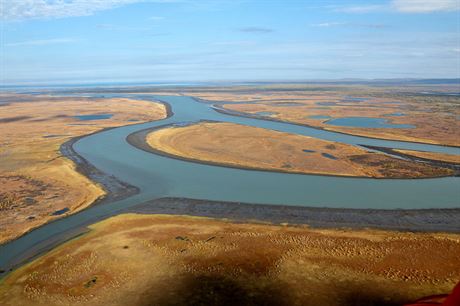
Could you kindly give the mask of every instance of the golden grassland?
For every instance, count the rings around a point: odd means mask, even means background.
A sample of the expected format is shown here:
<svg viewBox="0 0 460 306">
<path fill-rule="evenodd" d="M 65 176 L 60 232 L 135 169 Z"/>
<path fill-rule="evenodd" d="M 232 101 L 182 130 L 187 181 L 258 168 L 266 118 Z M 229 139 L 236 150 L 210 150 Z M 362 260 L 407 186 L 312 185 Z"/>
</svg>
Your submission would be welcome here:
<svg viewBox="0 0 460 306">
<path fill-rule="evenodd" d="M 1 97 L 7 100 L 8 104 L 0 106 L 0 212 L 2 216 L 0 220 L 0 244 L 13 239 L 32 229 L 61 216 L 53 216 L 52 213 L 64 209 L 70 209 L 64 215 L 83 209 L 105 194 L 102 188 L 76 171 L 74 163 L 63 157 L 59 150 L 62 143 L 74 137 L 92 133 L 102 129 L 165 118 L 166 110 L 162 104 L 136 100 L 121 99 L 54 98 L 45 96 L 35 97 L 24 95 L 10 95 Z M 112 118 L 105 120 L 81 121 L 71 116 L 90 114 L 103 114 L 105 113 L 113 114 Z"/>
<path fill-rule="evenodd" d="M 231 123 L 202 122 L 197 124 L 181 127 L 170 127 L 154 131 L 148 134 L 146 141 L 153 149 L 182 158 L 237 167 L 297 173 L 362 177 L 389 178 L 405 178 L 439 176 L 452 174 L 452 170 L 402 160 L 377 153 L 372 153 L 354 146 L 309 137 Z"/>
<path fill-rule="evenodd" d="M 113 217 L 90 226 L 91 232 L 66 243 L 13 272 L 0 282 L 0 304 L 6 305 L 279 305 L 400 305 L 423 296 L 450 292 L 460 275 L 460 235 L 454 234 L 384 232 L 375 230 L 328 230 L 265 224 L 233 223 L 229 221 L 195 217 L 158 215 L 124 214 Z"/>
<path fill-rule="evenodd" d="M 200 98 L 217 102 L 226 101 L 231 102 L 236 101 L 248 103 L 234 104 L 223 104 L 224 108 L 254 115 L 260 112 L 273 112 L 272 118 L 279 120 L 308 125 L 323 129 L 367 137 L 437 144 L 456 146 L 460 146 L 460 107 L 460 99 L 456 97 L 434 97 L 418 96 L 410 93 L 396 94 L 389 89 L 378 90 L 374 88 L 349 86 L 349 88 L 343 87 L 332 87 L 327 90 L 318 90 L 312 91 L 304 90 L 274 91 L 269 88 L 264 91 L 215 91 L 190 92 L 189 94 Z M 333 126 L 326 124 L 327 119 L 314 119 L 309 116 L 328 116 L 332 118 L 353 117 L 366 117 L 383 118 L 397 124 L 413 124 L 416 128 L 360 128 Z M 349 95 L 356 97 L 369 98 L 365 101 L 342 101 Z M 402 112 L 405 116 L 388 116 L 389 113 Z M 403 90 L 400 87 L 392 91 Z"/>
<path fill-rule="evenodd" d="M 397 149 L 393 149 L 394 151 L 412 156 L 428 159 L 442 161 L 450 163 L 459 164 L 460 164 L 460 156 L 458 155 L 447 154 L 441 153 L 427 152 L 408 150 Z"/>
</svg>

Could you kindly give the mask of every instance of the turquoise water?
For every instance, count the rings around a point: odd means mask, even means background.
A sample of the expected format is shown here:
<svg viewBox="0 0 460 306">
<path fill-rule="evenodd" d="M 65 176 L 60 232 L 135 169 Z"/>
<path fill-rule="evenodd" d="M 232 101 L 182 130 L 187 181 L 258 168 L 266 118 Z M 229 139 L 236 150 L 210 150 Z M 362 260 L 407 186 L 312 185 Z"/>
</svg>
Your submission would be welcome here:
<svg viewBox="0 0 460 306">
<path fill-rule="evenodd" d="M 405 114 L 400 112 L 397 112 L 393 113 L 383 115 L 385 116 L 389 116 L 398 117 L 405 116 Z"/>
<path fill-rule="evenodd" d="M 346 117 L 342 118 L 336 118 L 325 122 L 326 124 L 336 126 L 350 127 L 369 128 L 403 128 L 407 129 L 416 127 L 414 125 L 406 124 L 399 124 L 389 123 L 387 119 L 380 118 L 362 117 Z"/>
<path fill-rule="evenodd" d="M 161 121 L 119 128 L 95 134 L 80 140 L 74 145 L 75 150 L 98 168 L 140 188 L 142 193 L 137 196 L 147 200 L 164 196 L 258 203 L 326 207 L 367 208 L 415 208 L 456 207 L 459 203 L 457 198 L 459 178 L 412 180 L 392 180 L 360 179 L 289 174 L 242 170 L 198 164 L 164 157 L 142 151 L 129 145 L 125 140 L 128 135 L 141 129 L 179 122 L 194 122 L 203 119 L 207 120 L 224 121 L 309 136 L 356 145 L 360 144 L 460 154 L 460 149 L 430 145 L 380 140 L 353 136 L 284 123 L 225 115 L 214 111 L 209 105 L 199 103 L 188 97 L 156 97 L 170 103 L 174 113 L 173 117 Z M 155 96 L 135 96 L 135 97 L 154 100 Z"/>
<path fill-rule="evenodd" d="M 88 115 L 80 115 L 72 116 L 75 118 L 82 121 L 99 120 L 104 120 L 109 119 L 114 115 L 110 114 L 92 114 Z"/>
<path fill-rule="evenodd" d="M 44 241 L 49 244 L 61 241 L 78 228 L 117 213 L 122 210 L 156 198 L 167 197 L 178 197 L 252 203 L 279 204 L 314 207 L 364 208 L 389 209 L 451 208 L 460 206 L 460 178 L 456 177 L 405 180 L 397 179 L 370 179 L 291 174 L 244 170 L 200 164 L 168 158 L 143 151 L 129 145 L 125 140 L 128 135 L 139 130 L 175 123 L 192 122 L 204 119 L 230 122 L 320 138 L 355 145 L 368 145 L 454 154 L 460 154 L 460 148 L 373 139 L 337 133 L 284 123 L 225 115 L 215 111 L 208 105 L 183 96 L 113 95 L 148 100 L 160 99 L 170 103 L 174 116 L 164 120 L 116 128 L 84 137 L 74 144 L 74 149 L 83 157 L 99 169 L 139 188 L 141 193 L 125 199 L 102 205 L 95 205 L 78 213 L 42 226 L 11 242 L 0 247 L 0 265 L 4 266 L 12 262 L 18 262 L 28 254 L 38 251 Z"/>
</svg>

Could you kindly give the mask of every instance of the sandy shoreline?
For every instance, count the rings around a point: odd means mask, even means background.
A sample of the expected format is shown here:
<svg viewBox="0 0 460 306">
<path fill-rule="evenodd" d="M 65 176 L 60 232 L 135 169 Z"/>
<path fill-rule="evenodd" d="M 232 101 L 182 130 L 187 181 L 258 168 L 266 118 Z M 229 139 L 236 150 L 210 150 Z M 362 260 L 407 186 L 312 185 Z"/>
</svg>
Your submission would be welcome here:
<svg viewBox="0 0 460 306">
<path fill-rule="evenodd" d="M 93 205 L 115 201 L 123 199 L 138 193 L 139 189 L 122 181 L 115 177 L 107 174 L 98 169 L 81 156 L 74 150 L 73 145 L 79 140 L 84 137 L 109 130 L 114 128 L 108 128 L 94 133 L 73 138 L 67 141 L 61 145 L 60 150 L 61 154 L 75 163 L 77 172 L 87 177 L 92 181 L 100 185 L 106 193 L 92 204 Z"/>
<path fill-rule="evenodd" d="M 98 169 L 91 164 L 74 150 L 73 145 L 79 140 L 85 137 L 104 132 L 119 127 L 109 127 L 90 134 L 75 137 L 62 144 L 60 148 L 61 154 L 75 163 L 77 172 L 87 177 L 92 181 L 102 186 L 106 194 L 95 202 L 93 205 L 107 203 L 124 199 L 139 193 L 139 189 L 118 179 L 117 177 L 109 175 Z M 174 115 L 170 105 L 166 102 L 159 100 L 155 100 L 155 102 L 160 103 L 165 107 L 166 113 L 166 117 L 162 119 L 162 121 Z"/>
</svg>

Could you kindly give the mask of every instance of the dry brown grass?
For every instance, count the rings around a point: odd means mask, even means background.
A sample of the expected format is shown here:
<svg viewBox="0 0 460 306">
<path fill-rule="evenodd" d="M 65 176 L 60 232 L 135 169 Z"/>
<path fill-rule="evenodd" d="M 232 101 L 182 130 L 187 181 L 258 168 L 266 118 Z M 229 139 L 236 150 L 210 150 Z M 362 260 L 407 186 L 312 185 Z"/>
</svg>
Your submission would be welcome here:
<svg viewBox="0 0 460 306">
<path fill-rule="evenodd" d="M 451 170 L 401 160 L 376 153 L 370 153 L 363 149 L 349 145 L 317 139 L 311 137 L 280 132 L 260 128 L 228 123 L 200 123 L 183 127 L 173 127 L 161 129 L 150 133 L 147 137 L 147 143 L 156 150 L 187 159 L 238 167 L 296 173 L 384 178 L 406 178 L 439 176 L 452 174 Z M 309 150 L 314 152 L 304 152 Z"/>
<path fill-rule="evenodd" d="M 458 155 L 446 154 L 441 153 L 425 152 L 420 151 L 406 150 L 394 149 L 394 151 L 412 156 L 428 159 L 446 162 L 451 163 L 460 164 L 460 156 Z"/>
<path fill-rule="evenodd" d="M 227 104 L 223 106 L 228 109 L 251 114 L 255 114 L 259 112 L 276 112 L 271 117 L 275 119 L 322 128 L 328 130 L 368 137 L 446 145 L 460 146 L 460 119 L 459 99 L 453 101 L 454 98 L 439 98 L 404 96 L 394 96 L 389 89 L 388 93 L 366 88 L 355 88 L 351 87 L 343 88 L 343 92 L 334 90 L 326 91 L 258 91 L 252 90 L 247 93 L 235 92 L 191 92 L 190 95 L 213 101 L 245 101 L 249 103 L 237 104 Z M 371 117 L 387 119 L 394 123 L 416 125 L 414 129 L 384 128 L 359 128 L 332 126 L 325 123 L 326 119 L 313 119 L 308 116 L 325 115 L 333 118 L 350 117 Z M 340 102 L 348 94 L 358 97 L 366 97 L 370 99 L 363 102 Z M 385 116 L 395 112 L 402 112 L 406 116 L 399 117 Z M 328 102 L 337 103 L 334 105 L 319 105 L 318 102 Z M 299 105 L 285 105 L 293 102 Z M 344 90 L 353 90 L 348 92 Z"/>
<path fill-rule="evenodd" d="M 457 281 L 460 270 L 458 255 L 460 251 L 460 236 L 452 234 L 430 234 L 389 232 L 369 230 L 319 230 L 300 227 L 237 223 L 205 218 L 179 216 L 126 214 L 110 218 L 91 226 L 92 232 L 59 247 L 10 274 L 0 284 L 0 304 L 5 305 L 219 305 L 399 305 L 422 296 L 449 292 Z"/>
<path fill-rule="evenodd" d="M 60 145 L 71 138 L 91 133 L 102 129 L 164 118 L 167 114 L 163 105 L 150 102 L 125 99 L 98 99 L 35 97 L 24 95 L 8 96 L 9 104 L 0 108 L 0 181 L 1 185 L 0 196 L 0 208 L 2 215 L 0 222 L 0 244 L 13 239 L 32 229 L 60 216 L 51 216 L 54 211 L 69 208 L 68 214 L 84 209 L 105 193 L 100 187 L 77 172 L 73 163 L 69 160 L 62 157 L 59 151 Z M 114 116 L 108 120 L 80 121 L 71 116 L 100 113 L 110 113 Z M 134 123 L 131 119 L 139 120 Z"/>
</svg>

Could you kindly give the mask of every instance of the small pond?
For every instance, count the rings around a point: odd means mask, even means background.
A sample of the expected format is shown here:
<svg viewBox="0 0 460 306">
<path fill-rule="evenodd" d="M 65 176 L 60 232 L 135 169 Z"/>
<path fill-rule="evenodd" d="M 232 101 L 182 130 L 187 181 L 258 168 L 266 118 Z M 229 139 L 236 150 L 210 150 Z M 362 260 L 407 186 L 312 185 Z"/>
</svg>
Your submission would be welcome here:
<svg viewBox="0 0 460 306">
<path fill-rule="evenodd" d="M 345 98 L 340 100 L 342 102 L 346 102 L 344 103 L 351 102 L 364 102 L 370 99 L 366 98 L 353 97 L 348 96 L 346 97 Z"/>
<path fill-rule="evenodd" d="M 405 114 L 400 112 L 395 112 L 393 113 L 385 114 L 384 116 L 398 117 L 405 116 Z"/>
<path fill-rule="evenodd" d="M 65 208 L 58 210 L 57 210 L 50 215 L 56 216 L 57 215 L 61 215 L 69 211 L 69 208 L 65 207 L 67 208 Z"/>
<path fill-rule="evenodd" d="M 272 106 L 300 106 L 304 105 L 303 103 L 295 102 L 277 102 L 272 104 L 274 105 Z"/>
<path fill-rule="evenodd" d="M 314 104 L 321 106 L 333 106 L 337 105 L 338 102 L 317 102 Z"/>
<path fill-rule="evenodd" d="M 265 111 L 262 111 L 254 113 L 257 115 L 264 116 L 268 116 L 275 115 L 278 113 L 274 112 Z"/>
<path fill-rule="evenodd" d="M 337 157 L 334 156 L 330 154 L 326 153 L 321 153 L 323 157 L 325 157 L 333 160 L 337 160 Z"/>
<path fill-rule="evenodd" d="M 44 138 L 53 138 L 66 136 L 67 135 L 59 134 L 50 134 L 42 136 Z"/>
<path fill-rule="evenodd" d="M 91 114 L 87 115 L 77 115 L 72 117 L 82 121 L 97 120 L 102 120 L 109 119 L 114 115 L 110 114 Z"/>
</svg>

